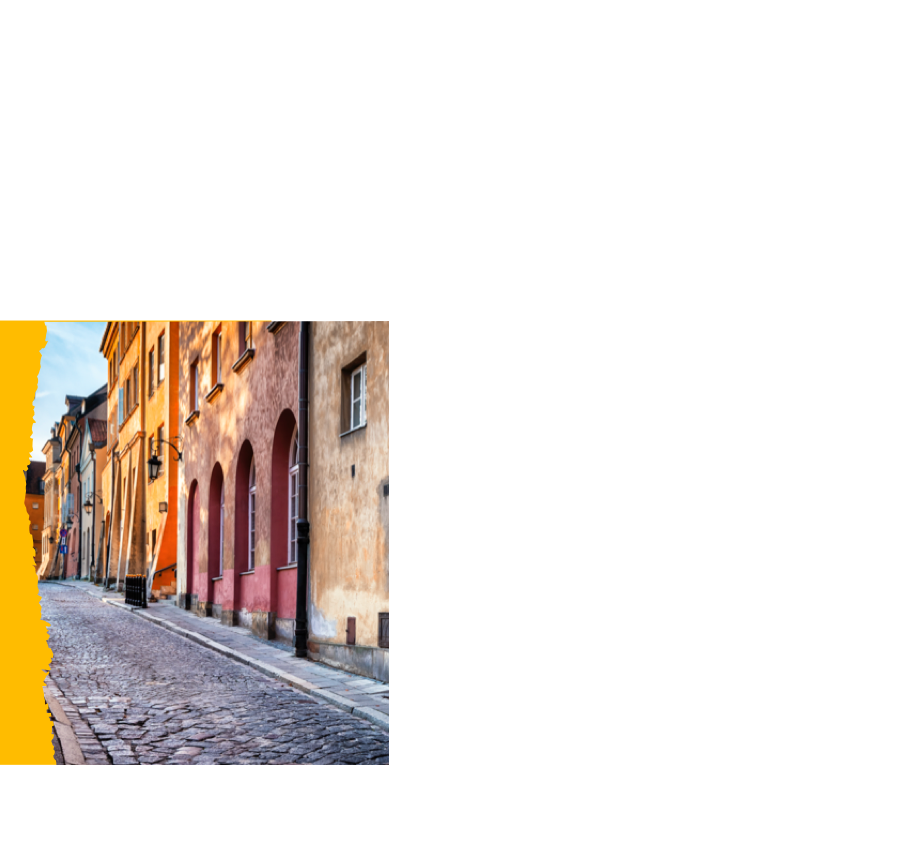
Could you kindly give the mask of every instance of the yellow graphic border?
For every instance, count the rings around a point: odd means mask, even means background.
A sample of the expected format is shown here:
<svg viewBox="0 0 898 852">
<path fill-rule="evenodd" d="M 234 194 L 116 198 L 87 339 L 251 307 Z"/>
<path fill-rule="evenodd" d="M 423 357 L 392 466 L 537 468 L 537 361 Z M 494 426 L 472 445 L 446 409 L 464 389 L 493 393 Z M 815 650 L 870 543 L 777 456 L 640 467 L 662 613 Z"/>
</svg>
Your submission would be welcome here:
<svg viewBox="0 0 898 852">
<path fill-rule="evenodd" d="M 3 698 L 0 702 L 0 764 L 54 764 L 51 720 L 44 701 L 43 684 L 52 656 L 48 643 L 48 626 L 42 619 L 30 525 L 25 502 L 25 472 L 31 457 L 34 406 L 42 350 L 46 343 L 46 326 L 44 322 L 4 321 L 0 323 L 0 360 L 4 375 L 4 413 L 0 420 L 0 539 L 3 551 L 2 577 L 0 587 L 3 601 L 0 634 Z"/>
</svg>

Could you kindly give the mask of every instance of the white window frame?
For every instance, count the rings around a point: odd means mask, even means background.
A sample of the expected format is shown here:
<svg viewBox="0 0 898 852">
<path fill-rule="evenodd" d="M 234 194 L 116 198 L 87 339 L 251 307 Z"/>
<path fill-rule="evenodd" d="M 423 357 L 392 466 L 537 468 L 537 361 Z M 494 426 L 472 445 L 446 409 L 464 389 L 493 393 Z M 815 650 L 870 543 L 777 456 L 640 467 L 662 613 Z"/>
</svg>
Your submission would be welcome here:
<svg viewBox="0 0 898 852">
<path fill-rule="evenodd" d="M 366 425 L 366 364 L 360 365 L 360 367 L 353 371 L 350 377 L 350 431 Z M 355 380 L 356 375 L 360 375 L 360 385 L 359 396 L 355 395 Z M 356 402 L 360 402 L 359 421 L 355 422 L 355 416 L 354 407 Z"/>
<path fill-rule="evenodd" d="M 299 475 L 298 430 L 295 429 L 292 437 L 289 461 L 290 466 L 288 474 L 289 482 L 288 495 L 288 565 L 298 563 L 298 534 L 297 530 L 298 514 L 298 483 Z"/>
<path fill-rule="evenodd" d="M 249 476 L 248 515 L 248 525 L 249 537 L 248 535 L 249 558 L 248 571 L 254 571 L 255 565 L 254 559 L 255 549 L 255 514 L 256 484 L 255 462 L 253 458 L 251 465 Z"/>
</svg>

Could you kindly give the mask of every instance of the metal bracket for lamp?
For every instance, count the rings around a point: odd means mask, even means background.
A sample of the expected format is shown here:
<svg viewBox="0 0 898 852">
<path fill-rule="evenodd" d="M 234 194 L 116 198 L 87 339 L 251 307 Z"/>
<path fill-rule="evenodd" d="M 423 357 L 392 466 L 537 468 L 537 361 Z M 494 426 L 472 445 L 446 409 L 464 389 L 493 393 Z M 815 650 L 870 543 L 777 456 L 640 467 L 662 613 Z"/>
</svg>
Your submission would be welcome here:
<svg viewBox="0 0 898 852">
<path fill-rule="evenodd" d="M 94 498 L 101 504 L 103 503 L 102 497 L 97 494 L 92 492 L 83 503 L 83 507 L 87 514 L 91 514 L 93 506 L 93 502 Z"/>
<path fill-rule="evenodd" d="M 152 482 L 158 478 L 159 472 L 162 466 L 162 460 L 154 453 L 148 461 L 149 475 L 149 481 Z M 176 450 L 177 455 L 177 461 L 183 461 L 183 455 L 181 449 L 169 441 L 162 439 L 157 442 L 161 444 L 167 444 Z M 181 440 L 177 435 L 175 438 L 181 442 Z"/>
</svg>

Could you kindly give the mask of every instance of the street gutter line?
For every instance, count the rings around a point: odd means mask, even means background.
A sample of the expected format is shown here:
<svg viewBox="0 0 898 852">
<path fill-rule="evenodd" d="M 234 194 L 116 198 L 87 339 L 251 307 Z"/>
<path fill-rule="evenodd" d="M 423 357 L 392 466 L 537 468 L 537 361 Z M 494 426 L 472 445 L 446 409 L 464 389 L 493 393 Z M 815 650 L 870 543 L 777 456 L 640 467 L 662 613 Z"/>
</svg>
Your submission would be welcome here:
<svg viewBox="0 0 898 852">
<path fill-rule="evenodd" d="M 202 635 L 148 614 L 141 608 L 135 607 L 104 597 L 103 602 L 129 611 L 133 614 L 145 619 L 156 625 L 213 650 L 233 660 L 249 666 L 262 673 L 286 683 L 304 693 L 309 694 L 363 719 L 389 732 L 389 716 L 377 710 L 360 705 L 352 700 L 323 689 L 317 688 L 309 682 L 269 664 L 229 648 Z"/>
<path fill-rule="evenodd" d="M 48 675 L 44 685 L 44 697 L 53 719 L 53 727 L 59 740 L 59 745 L 62 750 L 62 761 L 67 766 L 108 766 L 109 762 L 102 744 L 96 737 L 87 722 L 81 719 L 76 708 L 65 696 L 52 677 Z M 76 721 L 73 725 L 62 704 L 66 705 Z M 86 756 L 83 749 L 87 749 Z"/>
</svg>

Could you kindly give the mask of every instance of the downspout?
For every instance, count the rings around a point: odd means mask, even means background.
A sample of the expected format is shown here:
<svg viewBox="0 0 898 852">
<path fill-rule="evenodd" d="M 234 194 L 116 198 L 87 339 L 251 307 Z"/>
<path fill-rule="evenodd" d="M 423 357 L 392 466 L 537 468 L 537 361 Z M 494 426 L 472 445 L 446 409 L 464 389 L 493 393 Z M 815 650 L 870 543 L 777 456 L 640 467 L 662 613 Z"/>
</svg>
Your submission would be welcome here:
<svg viewBox="0 0 898 852">
<path fill-rule="evenodd" d="M 106 557 L 104 570 L 105 574 L 104 588 L 108 591 L 110 574 L 109 567 L 109 562 L 111 555 L 111 549 L 113 534 L 115 523 L 114 513 L 115 501 L 114 503 L 116 485 L 115 464 L 118 457 L 117 451 L 113 450 L 112 455 L 111 489 L 110 506 L 110 523 L 107 531 L 107 540 Z"/>
<path fill-rule="evenodd" d="M 309 582 L 309 552 L 310 524 L 308 520 L 308 480 L 309 458 L 308 452 L 309 436 L 308 391 L 309 384 L 308 373 L 310 340 L 310 321 L 302 321 L 300 329 L 299 350 L 299 400 L 297 429 L 298 461 L 299 465 L 297 494 L 298 498 L 296 604 L 294 635 L 294 656 L 306 658 L 308 651 L 308 610 L 307 606 Z"/>
<path fill-rule="evenodd" d="M 122 577 L 123 561 L 127 563 L 130 569 L 131 563 L 130 559 L 133 528 L 134 524 L 135 506 L 137 498 L 136 489 L 130 463 L 131 449 L 128 449 L 129 458 L 128 475 L 128 488 L 123 495 L 121 537 L 116 579 L 116 591 L 121 592 L 123 588 Z M 127 495 L 131 496 L 130 508 L 127 504 Z M 124 546 L 125 558 L 122 558 L 122 548 Z M 127 544 L 123 544 L 127 534 Z M 125 522 L 127 519 L 127 527 Z"/>
<path fill-rule="evenodd" d="M 83 526 L 81 522 L 81 518 L 83 511 L 83 502 L 81 474 L 80 468 L 81 464 L 80 452 L 82 435 L 80 426 L 77 420 L 75 422 L 74 433 L 78 438 L 78 463 L 74 471 L 77 475 L 79 488 L 78 492 L 79 498 L 79 523 L 78 527 L 79 539 L 83 530 Z M 77 565 L 77 573 L 75 579 L 82 579 L 81 574 L 81 565 L 82 561 L 81 546 L 80 539 L 78 542 L 78 549 L 79 559 Z M 67 541 L 67 549 L 71 552 L 71 543 Z M 70 475 L 69 488 L 71 494 L 71 479 L 74 477 Z"/>
<path fill-rule="evenodd" d="M 95 559 L 95 540 L 96 514 L 93 522 L 91 526 L 91 560 L 89 570 L 89 582 L 94 583 Z M 91 441 L 91 471 L 93 478 L 93 491 L 91 495 L 94 504 L 94 508 L 98 513 L 100 512 L 96 492 L 96 471 L 95 450 Z"/>
<path fill-rule="evenodd" d="M 81 452 L 83 445 L 83 435 L 80 425 L 76 425 L 76 429 L 78 437 L 78 463 L 77 467 L 78 485 L 79 522 L 78 529 L 78 554 L 79 554 L 77 579 L 82 580 L 83 551 L 83 532 L 84 528 L 83 517 L 83 485 L 81 469 Z"/>
</svg>

